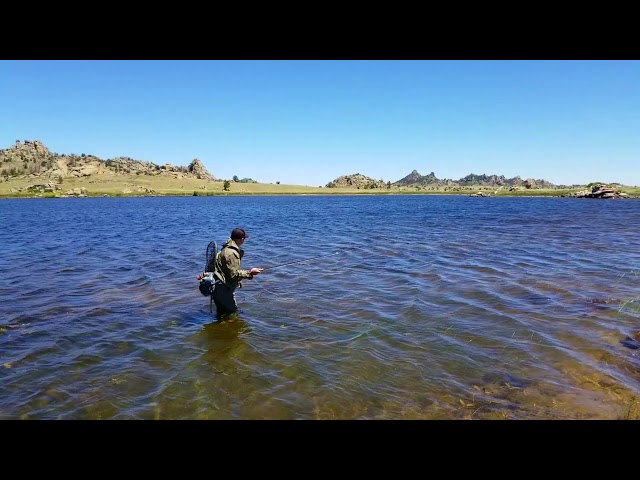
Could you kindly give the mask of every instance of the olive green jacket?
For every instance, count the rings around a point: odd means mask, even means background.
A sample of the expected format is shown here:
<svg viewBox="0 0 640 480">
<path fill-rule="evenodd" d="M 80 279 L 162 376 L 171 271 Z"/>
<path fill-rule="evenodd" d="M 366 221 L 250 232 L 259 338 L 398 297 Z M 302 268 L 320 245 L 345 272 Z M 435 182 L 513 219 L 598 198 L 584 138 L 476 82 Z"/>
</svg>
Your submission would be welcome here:
<svg viewBox="0 0 640 480">
<path fill-rule="evenodd" d="M 241 269 L 241 260 L 244 254 L 244 250 L 239 247 L 233 239 L 228 239 L 224 244 L 222 248 L 216 257 L 216 266 L 214 274 L 217 280 L 223 283 L 234 290 L 239 286 L 242 279 L 253 278 L 253 275 L 247 270 Z"/>
</svg>

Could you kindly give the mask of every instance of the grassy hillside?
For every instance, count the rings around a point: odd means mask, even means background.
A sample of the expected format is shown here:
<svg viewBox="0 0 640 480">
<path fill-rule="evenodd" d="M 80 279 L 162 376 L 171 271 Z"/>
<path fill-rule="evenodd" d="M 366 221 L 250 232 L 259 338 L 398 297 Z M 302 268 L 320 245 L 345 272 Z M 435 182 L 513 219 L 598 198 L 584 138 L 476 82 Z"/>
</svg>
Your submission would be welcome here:
<svg viewBox="0 0 640 480">
<path fill-rule="evenodd" d="M 85 187 L 87 196 L 138 196 L 161 195 L 171 196 L 216 195 L 269 195 L 320 194 L 324 195 L 347 194 L 365 194 L 369 195 L 388 194 L 458 194 L 469 195 L 480 191 L 490 196 L 557 196 L 581 190 L 577 189 L 562 190 L 558 189 L 537 189 L 510 191 L 506 189 L 498 190 L 492 187 L 467 186 L 463 187 L 399 187 L 367 189 L 360 189 L 352 187 L 334 188 L 273 184 L 230 182 L 229 191 L 223 190 L 223 182 L 192 178 L 175 178 L 163 176 L 108 174 L 65 178 L 56 192 L 41 193 L 30 191 L 17 192 L 16 189 L 24 189 L 29 185 L 44 183 L 48 180 L 34 178 L 28 179 L 11 179 L 0 182 L 0 197 L 31 197 L 38 196 L 51 197 L 65 195 L 70 190 Z M 640 187 L 620 187 L 620 191 L 635 197 L 640 197 Z"/>
</svg>

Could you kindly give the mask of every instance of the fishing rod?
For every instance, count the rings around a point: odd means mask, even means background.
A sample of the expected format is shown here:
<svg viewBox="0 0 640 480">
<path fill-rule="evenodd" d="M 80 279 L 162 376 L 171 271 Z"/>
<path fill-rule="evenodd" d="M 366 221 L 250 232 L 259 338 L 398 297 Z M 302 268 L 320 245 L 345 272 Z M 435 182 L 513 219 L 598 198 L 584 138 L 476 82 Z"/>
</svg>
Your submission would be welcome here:
<svg viewBox="0 0 640 480">
<path fill-rule="evenodd" d="M 310 258 L 302 260 L 281 264 L 269 267 L 265 267 L 264 266 L 263 271 L 268 270 L 270 270 L 284 266 L 296 264 L 305 262 L 322 258 L 333 256 L 339 253 L 340 252 L 334 252 L 334 253 Z"/>
</svg>

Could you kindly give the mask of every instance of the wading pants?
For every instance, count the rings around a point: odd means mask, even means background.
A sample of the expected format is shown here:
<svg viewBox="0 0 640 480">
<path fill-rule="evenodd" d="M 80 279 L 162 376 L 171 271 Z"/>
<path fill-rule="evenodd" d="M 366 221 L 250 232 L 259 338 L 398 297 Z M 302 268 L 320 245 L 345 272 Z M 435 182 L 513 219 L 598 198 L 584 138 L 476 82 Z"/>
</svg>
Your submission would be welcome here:
<svg viewBox="0 0 640 480">
<path fill-rule="evenodd" d="M 223 314 L 236 312 L 238 308 L 235 297 L 235 292 L 225 284 L 216 282 L 213 293 L 213 297 L 217 310 L 217 314 Z"/>
</svg>

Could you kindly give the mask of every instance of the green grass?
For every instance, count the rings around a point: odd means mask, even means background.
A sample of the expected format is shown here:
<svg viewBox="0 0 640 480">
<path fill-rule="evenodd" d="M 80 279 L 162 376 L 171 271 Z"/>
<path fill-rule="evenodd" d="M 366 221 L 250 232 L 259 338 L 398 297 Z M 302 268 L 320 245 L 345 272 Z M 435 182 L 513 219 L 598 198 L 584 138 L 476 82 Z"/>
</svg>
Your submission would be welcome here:
<svg viewBox="0 0 640 480">
<path fill-rule="evenodd" d="M 457 189 L 421 187 L 398 187 L 374 189 L 336 188 L 276 184 L 230 182 L 229 191 L 224 190 L 222 181 L 199 180 L 194 178 L 176 178 L 163 176 L 127 175 L 105 174 L 79 178 L 65 178 L 60 189 L 53 196 L 66 195 L 70 189 L 85 187 L 87 191 L 86 195 L 92 197 L 113 196 L 123 197 L 159 195 L 168 196 L 222 196 L 255 195 L 404 195 L 416 194 L 461 195 L 475 194 L 479 191 L 491 196 L 558 196 L 582 190 L 586 188 L 555 190 L 532 189 L 509 192 L 506 188 L 499 190 L 495 187 L 477 186 L 461 187 Z M 12 187 L 25 187 L 30 184 L 54 182 L 52 180 L 34 178 L 30 179 L 14 179 L 0 183 L 0 198 L 19 198 L 36 196 L 36 192 L 22 193 L 11 192 Z M 640 197 L 640 187 L 620 187 L 620 190 L 634 197 Z M 147 188 L 153 192 L 146 192 Z"/>
<path fill-rule="evenodd" d="M 622 187 L 621 186 L 620 191 L 626 193 L 631 196 L 636 197 L 640 197 L 640 187 Z"/>
<path fill-rule="evenodd" d="M 566 195 L 572 193 L 578 192 L 585 189 L 531 189 L 527 190 L 519 190 L 510 192 L 508 191 L 504 192 L 500 192 L 495 196 L 559 196 Z"/>
</svg>

